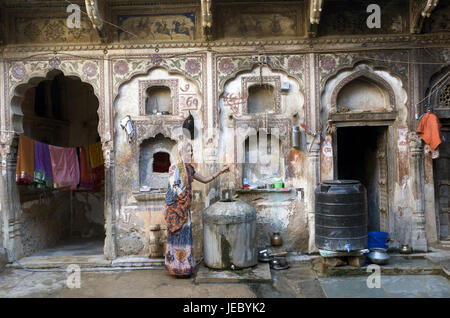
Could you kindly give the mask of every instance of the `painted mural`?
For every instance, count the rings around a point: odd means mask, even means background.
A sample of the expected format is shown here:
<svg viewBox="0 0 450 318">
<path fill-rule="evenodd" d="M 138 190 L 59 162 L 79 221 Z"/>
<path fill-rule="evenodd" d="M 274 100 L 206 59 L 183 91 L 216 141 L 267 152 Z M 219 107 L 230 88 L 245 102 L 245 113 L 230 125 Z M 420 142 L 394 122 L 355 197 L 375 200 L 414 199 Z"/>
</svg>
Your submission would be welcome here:
<svg viewBox="0 0 450 318">
<path fill-rule="evenodd" d="M 297 35 L 297 19 L 298 15 L 296 10 L 288 10 L 284 11 L 276 10 L 269 12 L 259 12 L 253 8 L 248 8 L 244 11 L 240 8 L 229 7 L 217 10 L 218 18 L 221 22 L 217 24 L 218 28 L 219 37 L 228 37 L 232 38 L 241 37 L 252 37 L 293 36 Z"/>
<path fill-rule="evenodd" d="M 145 40 L 185 41 L 187 40 L 195 40 L 195 13 L 183 13 L 181 14 L 160 14 L 154 15 L 150 14 L 134 15 L 119 15 L 117 18 L 119 26 L 128 31 L 118 30 L 118 41 L 123 42 Z"/>
<path fill-rule="evenodd" d="M 85 43 L 97 40 L 100 38 L 92 28 L 88 19 L 82 16 L 80 28 L 68 28 L 66 24 L 66 17 L 62 18 L 30 17 L 17 17 L 10 21 L 10 29 L 15 28 L 14 37 L 14 43 Z"/>
</svg>

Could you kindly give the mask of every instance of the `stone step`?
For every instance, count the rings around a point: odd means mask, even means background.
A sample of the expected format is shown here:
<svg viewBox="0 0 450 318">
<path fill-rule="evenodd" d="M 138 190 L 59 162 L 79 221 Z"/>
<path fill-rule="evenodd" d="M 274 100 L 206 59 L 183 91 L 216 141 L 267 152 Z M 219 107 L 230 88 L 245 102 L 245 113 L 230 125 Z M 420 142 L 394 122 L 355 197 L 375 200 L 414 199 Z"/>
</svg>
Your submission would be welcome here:
<svg viewBox="0 0 450 318">
<path fill-rule="evenodd" d="M 19 260 L 20 265 L 16 262 L 8 264 L 7 267 L 17 269 L 24 267 L 28 269 L 49 269 L 56 268 L 65 269 L 72 264 L 77 265 L 81 268 L 113 268 L 117 267 L 124 268 L 163 268 L 164 264 L 164 259 L 150 259 L 147 257 L 123 257 L 112 260 L 105 259 L 103 255 L 95 255 L 93 256 L 44 256 L 26 257 Z"/>
<path fill-rule="evenodd" d="M 438 275 L 442 274 L 442 267 L 438 264 L 433 263 L 426 259 L 417 257 L 394 256 L 390 255 L 389 263 L 385 265 L 380 265 L 381 274 L 388 275 Z M 316 261 L 315 267 L 314 267 L 320 277 L 352 276 L 367 276 L 372 272 L 367 272 L 367 265 L 362 267 L 348 266 L 328 267 L 321 264 Z"/>
</svg>

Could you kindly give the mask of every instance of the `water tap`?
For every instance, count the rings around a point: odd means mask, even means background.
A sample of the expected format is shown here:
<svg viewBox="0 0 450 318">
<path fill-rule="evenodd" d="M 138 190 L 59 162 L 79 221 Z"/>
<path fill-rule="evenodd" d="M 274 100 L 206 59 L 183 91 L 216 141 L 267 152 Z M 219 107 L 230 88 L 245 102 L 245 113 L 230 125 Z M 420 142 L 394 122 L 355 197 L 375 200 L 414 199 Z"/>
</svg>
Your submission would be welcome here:
<svg viewBox="0 0 450 318">
<path fill-rule="evenodd" d="M 351 244 L 347 243 L 346 245 L 345 243 L 345 248 L 346 248 L 348 253 L 350 253 L 351 249 Z"/>
</svg>

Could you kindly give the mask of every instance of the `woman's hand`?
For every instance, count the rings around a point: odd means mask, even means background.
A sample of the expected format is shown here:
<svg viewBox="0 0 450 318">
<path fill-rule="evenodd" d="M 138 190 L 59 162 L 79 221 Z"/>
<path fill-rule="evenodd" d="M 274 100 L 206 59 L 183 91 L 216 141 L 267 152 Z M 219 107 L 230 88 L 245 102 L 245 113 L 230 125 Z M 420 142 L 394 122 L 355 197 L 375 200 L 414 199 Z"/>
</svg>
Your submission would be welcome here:
<svg viewBox="0 0 450 318">
<path fill-rule="evenodd" d="M 221 174 L 230 170 L 230 169 L 229 165 L 224 165 L 226 166 L 222 167 L 221 171 L 220 169 L 220 174 Z"/>
</svg>

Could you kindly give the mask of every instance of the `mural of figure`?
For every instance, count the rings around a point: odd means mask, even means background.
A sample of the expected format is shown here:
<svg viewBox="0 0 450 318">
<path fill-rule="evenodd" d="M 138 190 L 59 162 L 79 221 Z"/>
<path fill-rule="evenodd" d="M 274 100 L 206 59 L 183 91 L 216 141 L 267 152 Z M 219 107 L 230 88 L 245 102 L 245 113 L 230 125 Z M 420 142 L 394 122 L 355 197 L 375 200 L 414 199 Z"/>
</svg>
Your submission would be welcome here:
<svg viewBox="0 0 450 318">
<path fill-rule="evenodd" d="M 173 20 L 174 30 L 173 28 L 174 33 L 179 34 L 185 34 L 188 36 L 190 36 L 190 28 L 187 26 L 185 21 L 180 22 L 180 21 L 175 20 L 174 22 Z"/>
<path fill-rule="evenodd" d="M 274 16 L 272 20 L 272 25 L 271 29 L 274 34 L 277 34 L 281 32 L 281 27 L 280 22 L 277 16 Z"/>
<path fill-rule="evenodd" d="M 163 34 L 168 35 L 172 40 L 172 34 L 171 30 L 167 27 L 167 23 L 164 21 L 158 21 L 153 24 L 157 27 L 156 28 L 154 32 L 155 33 L 159 34 Z"/>
</svg>

